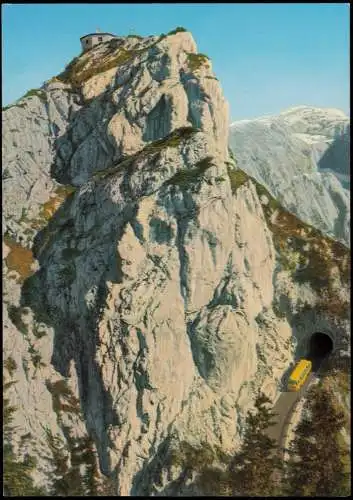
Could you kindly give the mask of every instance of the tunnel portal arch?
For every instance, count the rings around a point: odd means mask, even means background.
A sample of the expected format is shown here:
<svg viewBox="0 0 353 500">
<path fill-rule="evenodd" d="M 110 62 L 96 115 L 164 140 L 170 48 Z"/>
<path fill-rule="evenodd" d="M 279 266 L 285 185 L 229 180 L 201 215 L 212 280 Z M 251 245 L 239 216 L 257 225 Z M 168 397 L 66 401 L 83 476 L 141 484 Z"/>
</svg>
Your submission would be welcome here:
<svg viewBox="0 0 353 500">
<path fill-rule="evenodd" d="M 328 355 L 333 351 L 334 347 L 334 342 L 330 335 L 326 333 L 320 332 L 313 332 L 309 339 L 308 346 L 309 355 L 315 358 L 319 357 L 320 358 L 326 357 Z"/>
</svg>

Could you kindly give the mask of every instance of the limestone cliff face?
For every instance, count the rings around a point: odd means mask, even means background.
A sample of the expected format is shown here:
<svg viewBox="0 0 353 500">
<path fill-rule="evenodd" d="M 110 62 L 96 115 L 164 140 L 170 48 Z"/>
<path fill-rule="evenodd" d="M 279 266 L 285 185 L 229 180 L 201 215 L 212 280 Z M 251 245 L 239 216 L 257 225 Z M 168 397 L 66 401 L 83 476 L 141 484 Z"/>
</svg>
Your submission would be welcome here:
<svg viewBox="0 0 353 500">
<path fill-rule="evenodd" d="M 349 250 L 288 214 L 260 184 L 240 170 L 228 156 L 228 108 L 207 57 L 198 54 L 191 34 L 183 32 L 164 37 L 117 39 L 94 48 L 73 61 L 62 75 L 45 84 L 39 93 L 23 99 L 2 114 L 5 134 L 3 158 L 7 176 L 4 182 L 5 206 L 4 268 L 5 356 L 14 358 L 17 382 L 11 396 L 20 409 L 18 424 L 36 438 L 36 447 L 44 446 L 44 424 L 68 440 L 87 431 L 97 446 L 102 473 L 117 473 L 120 494 L 164 494 L 182 470 L 169 460 L 170 452 L 185 441 L 196 447 L 205 444 L 231 454 L 240 443 L 245 415 L 259 387 L 275 400 L 281 387 L 281 378 L 294 356 L 304 355 L 308 338 L 317 328 L 331 333 L 338 348 L 346 349 L 349 334 L 348 309 Z M 71 410 L 64 415 L 58 401 L 60 382 L 71 396 Z M 72 409 L 79 400 L 82 417 Z"/>
</svg>

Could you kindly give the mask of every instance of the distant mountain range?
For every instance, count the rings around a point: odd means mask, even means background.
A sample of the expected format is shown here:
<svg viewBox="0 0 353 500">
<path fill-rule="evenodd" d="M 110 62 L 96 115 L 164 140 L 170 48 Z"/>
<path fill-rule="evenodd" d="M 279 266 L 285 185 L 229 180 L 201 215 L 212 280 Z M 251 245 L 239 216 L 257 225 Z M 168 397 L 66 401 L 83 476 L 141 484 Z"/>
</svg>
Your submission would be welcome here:
<svg viewBox="0 0 353 500">
<path fill-rule="evenodd" d="M 318 108 L 307 106 L 299 106 L 288 109 L 278 115 L 238 121 L 230 125 L 229 143 L 239 167 L 265 185 L 273 195 L 289 210 L 305 221 L 313 225 L 329 235 L 349 245 L 350 235 L 350 208 L 349 204 L 350 186 L 349 150 L 350 142 L 350 118 L 338 109 Z"/>
</svg>

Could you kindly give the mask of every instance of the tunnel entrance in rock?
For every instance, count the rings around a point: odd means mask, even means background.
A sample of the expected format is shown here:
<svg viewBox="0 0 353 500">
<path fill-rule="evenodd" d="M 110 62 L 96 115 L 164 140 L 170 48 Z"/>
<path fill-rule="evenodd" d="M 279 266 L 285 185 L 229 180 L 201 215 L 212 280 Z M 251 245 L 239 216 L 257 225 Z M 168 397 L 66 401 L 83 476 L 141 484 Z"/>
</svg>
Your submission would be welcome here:
<svg viewBox="0 0 353 500">
<path fill-rule="evenodd" d="M 313 372 L 320 366 L 322 360 L 328 356 L 332 352 L 333 348 L 333 342 L 329 335 L 319 332 L 315 332 L 311 337 L 309 343 L 309 351 L 307 357 L 309 359 L 313 362 Z"/>
</svg>

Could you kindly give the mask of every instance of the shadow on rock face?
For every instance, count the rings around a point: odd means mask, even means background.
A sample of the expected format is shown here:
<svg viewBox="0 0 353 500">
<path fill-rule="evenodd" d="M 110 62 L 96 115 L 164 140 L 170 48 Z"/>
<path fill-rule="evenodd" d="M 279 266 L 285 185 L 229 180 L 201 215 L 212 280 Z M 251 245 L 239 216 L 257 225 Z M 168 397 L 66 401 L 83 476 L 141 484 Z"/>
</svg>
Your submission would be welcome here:
<svg viewBox="0 0 353 500">
<path fill-rule="evenodd" d="M 335 138 L 326 151 L 318 163 L 319 169 L 329 169 L 340 174 L 348 176 L 350 175 L 350 139 L 349 132 L 345 132 Z"/>
<path fill-rule="evenodd" d="M 51 167 L 51 177 L 61 184 L 73 184 L 77 185 L 86 182 L 93 173 L 108 167 L 116 157 L 116 145 L 107 140 L 108 136 L 112 140 L 106 129 L 110 120 L 114 115 L 116 111 L 114 104 L 107 99 L 108 93 L 104 93 L 90 103 L 71 114 L 70 121 L 64 134 L 58 137 L 55 141 L 55 149 L 56 155 Z M 102 114 L 104 117 L 104 123 L 97 127 L 96 123 L 101 120 Z"/>
<path fill-rule="evenodd" d="M 70 362 L 74 362 L 78 379 L 81 408 L 88 432 L 95 440 L 99 455 L 102 473 L 110 473 L 109 442 L 106 430 L 109 426 L 117 424 L 117 417 L 113 409 L 112 397 L 105 388 L 102 378 L 102 368 L 96 360 L 96 353 L 99 343 L 98 326 L 106 301 L 108 293 L 107 282 L 118 283 L 122 281 L 122 264 L 117 248 L 128 221 L 133 220 L 136 213 L 136 203 L 127 203 L 123 209 L 106 197 L 104 211 L 112 216 L 108 221 L 102 219 L 101 208 L 96 205 L 94 192 L 81 194 L 77 192 L 68 196 L 43 229 L 38 232 L 34 239 L 33 253 L 40 266 L 38 271 L 27 279 L 22 288 L 21 307 L 29 307 L 33 310 L 35 320 L 44 323 L 54 329 L 53 351 L 51 361 L 54 368 L 64 377 L 69 377 Z M 87 214 L 95 221 L 92 228 L 87 229 Z M 100 243 L 94 248 L 89 244 L 94 239 Z M 79 247 L 83 240 L 85 245 Z"/>
</svg>

